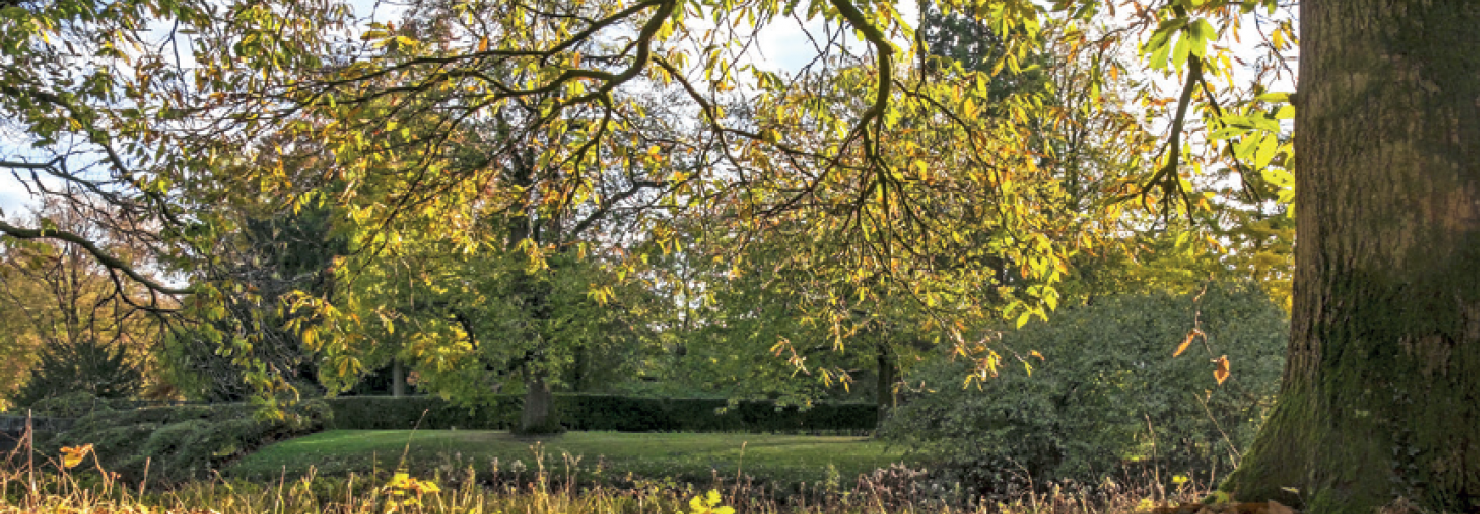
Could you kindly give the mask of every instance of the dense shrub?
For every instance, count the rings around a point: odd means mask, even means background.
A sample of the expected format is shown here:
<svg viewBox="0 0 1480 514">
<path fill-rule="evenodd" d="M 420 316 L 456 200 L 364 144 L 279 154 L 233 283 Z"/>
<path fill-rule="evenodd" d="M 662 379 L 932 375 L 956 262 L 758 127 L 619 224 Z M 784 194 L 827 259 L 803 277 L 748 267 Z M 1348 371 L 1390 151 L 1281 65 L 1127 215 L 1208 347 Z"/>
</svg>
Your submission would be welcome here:
<svg viewBox="0 0 1480 514">
<path fill-rule="evenodd" d="M 17 391 L 13 399 L 20 405 L 32 405 L 46 398 L 74 393 L 83 393 L 100 398 L 127 398 L 139 390 L 143 383 L 142 374 L 138 366 L 130 360 L 123 345 L 110 345 L 90 338 L 76 341 L 58 341 L 45 346 L 40 355 L 40 360 L 26 384 Z"/>
<path fill-rule="evenodd" d="M 97 411 L 77 419 L 71 429 L 48 438 L 43 445 L 45 450 L 53 452 L 59 447 L 92 444 L 102 467 L 131 480 L 142 480 L 147 466 L 150 482 L 172 482 L 208 478 L 211 472 L 252 450 L 277 440 L 323 430 L 332 416 L 332 410 L 321 401 L 308 401 L 286 409 L 277 417 L 262 417 L 256 407 L 247 404 L 193 405 L 145 408 L 135 410 Z"/>
<path fill-rule="evenodd" d="M 555 394 L 554 404 L 567 428 L 574 430 L 697 432 L 773 432 L 866 431 L 875 428 L 878 407 L 870 403 L 821 403 L 804 410 L 793 407 L 780 407 L 768 401 L 743 401 L 733 405 L 722 399 L 673 399 L 581 394 Z M 498 395 L 487 405 L 472 409 L 433 397 L 392 397 L 366 396 L 333 398 L 325 401 L 334 409 L 334 429 L 407 429 L 416 426 L 425 429 L 507 429 L 517 423 L 523 397 L 516 395 Z"/>
<path fill-rule="evenodd" d="M 1191 474 L 1206 477 L 1217 467 L 1220 473 L 1231 469 L 1232 456 L 1247 447 L 1276 395 L 1288 330 L 1286 315 L 1253 287 L 1213 286 L 1199 298 L 1158 294 L 1099 299 L 1093 305 L 1059 311 L 1047 323 L 1037 322 L 1004 334 L 998 353 L 1025 357 L 1034 368 L 1030 376 L 1020 365 L 982 383 L 980 388 L 961 386 L 970 369 L 966 361 L 946 359 L 917 367 L 906 381 L 934 392 L 919 391 L 880 428 L 883 436 L 927 453 L 984 493 L 1020 478 L 1032 478 L 1040 485 L 1052 480 L 1070 479 L 1093 484 L 1128 467 L 1157 466 L 1166 477 Z M 1211 359 L 1227 354 L 1233 374 L 1225 383 L 1217 384 Z M 1173 352 L 1199 321 L 1207 340 L 1195 339 L 1184 355 L 1173 359 Z M 1044 360 L 1028 356 L 1036 349 Z"/>
</svg>

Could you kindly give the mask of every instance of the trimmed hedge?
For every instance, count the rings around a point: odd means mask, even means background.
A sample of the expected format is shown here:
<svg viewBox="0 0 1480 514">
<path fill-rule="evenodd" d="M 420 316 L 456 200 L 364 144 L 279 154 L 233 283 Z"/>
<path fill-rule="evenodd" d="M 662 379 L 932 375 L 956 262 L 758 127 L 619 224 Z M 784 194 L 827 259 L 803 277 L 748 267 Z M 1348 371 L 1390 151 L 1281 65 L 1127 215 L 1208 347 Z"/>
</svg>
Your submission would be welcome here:
<svg viewBox="0 0 1480 514">
<path fill-rule="evenodd" d="M 733 406 L 725 399 L 675 399 L 586 394 L 555 394 L 554 406 L 567 429 L 585 431 L 663 432 L 771 432 L 872 431 L 877 423 L 877 406 L 871 403 L 819 403 L 804 411 L 795 407 L 779 407 L 772 401 L 742 401 Z M 384 396 L 339 397 L 326 400 L 334 412 L 332 427 L 339 429 L 487 429 L 508 430 L 518 422 L 522 399 L 521 395 L 496 395 L 489 403 L 473 409 L 431 396 L 388 397 Z"/>
<path fill-rule="evenodd" d="M 510 395 L 499 395 L 490 403 L 473 410 L 433 396 L 410 396 L 400 397 L 378 396 L 347 396 L 324 399 L 334 413 L 330 428 L 357 430 L 399 430 L 415 428 L 426 429 L 508 429 L 518 418 L 519 399 Z"/>
</svg>

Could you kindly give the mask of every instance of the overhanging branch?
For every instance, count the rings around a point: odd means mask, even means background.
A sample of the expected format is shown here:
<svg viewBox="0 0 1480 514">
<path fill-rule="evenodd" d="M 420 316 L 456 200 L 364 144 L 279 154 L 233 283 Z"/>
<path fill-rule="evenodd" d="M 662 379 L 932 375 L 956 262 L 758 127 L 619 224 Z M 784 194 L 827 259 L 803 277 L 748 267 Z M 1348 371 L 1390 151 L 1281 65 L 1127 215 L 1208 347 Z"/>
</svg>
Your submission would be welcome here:
<svg viewBox="0 0 1480 514">
<path fill-rule="evenodd" d="M 55 229 L 24 229 L 0 220 L 0 234 L 22 240 L 41 239 L 56 239 L 74 244 L 86 251 L 100 264 L 109 269 L 123 274 L 132 280 L 157 293 L 177 295 L 190 295 L 196 292 L 193 288 L 176 288 L 163 285 L 138 273 L 132 266 L 101 248 L 95 243 L 70 231 Z"/>
</svg>

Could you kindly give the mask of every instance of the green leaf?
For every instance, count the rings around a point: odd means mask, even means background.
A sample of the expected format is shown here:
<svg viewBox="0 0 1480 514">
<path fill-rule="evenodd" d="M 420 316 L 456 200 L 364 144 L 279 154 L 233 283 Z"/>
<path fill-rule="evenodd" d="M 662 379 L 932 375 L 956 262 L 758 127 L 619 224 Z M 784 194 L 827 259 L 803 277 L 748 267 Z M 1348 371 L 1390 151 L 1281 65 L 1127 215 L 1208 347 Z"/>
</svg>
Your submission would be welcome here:
<svg viewBox="0 0 1480 514">
<path fill-rule="evenodd" d="M 1279 145 L 1278 137 L 1272 135 L 1268 135 L 1260 142 L 1257 153 L 1255 155 L 1255 167 L 1260 168 L 1267 167 L 1275 155 Z"/>
<path fill-rule="evenodd" d="M 1247 161 L 1253 156 L 1254 151 L 1258 146 L 1261 138 L 1253 135 L 1247 135 L 1234 145 L 1234 155 L 1236 159 Z"/>
<path fill-rule="evenodd" d="M 1289 103 L 1290 99 L 1290 93 L 1273 92 L 1262 94 L 1256 97 L 1257 101 L 1272 103 Z"/>
<path fill-rule="evenodd" d="M 1216 37 L 1216 32 L 1210 23 L 1205 19 L 1200 19 L 1196 20 L 1188 26 L 1187 34 L 1192 38 L 1190 45 L 1190 51 L 1192 55 L 1201 58 L 1206 56 L 1206 50 L 1209 42 Z"/>
<path fill-rule="evenodd" d="M 1188 34 L 1184 34 L 1179 36 L 1172 53 L 1172 57 L 1174 65 L 1179 67 L 1183 65 L 1187 62 L 1188 57 L 1191 47 Z"/>
</svg>

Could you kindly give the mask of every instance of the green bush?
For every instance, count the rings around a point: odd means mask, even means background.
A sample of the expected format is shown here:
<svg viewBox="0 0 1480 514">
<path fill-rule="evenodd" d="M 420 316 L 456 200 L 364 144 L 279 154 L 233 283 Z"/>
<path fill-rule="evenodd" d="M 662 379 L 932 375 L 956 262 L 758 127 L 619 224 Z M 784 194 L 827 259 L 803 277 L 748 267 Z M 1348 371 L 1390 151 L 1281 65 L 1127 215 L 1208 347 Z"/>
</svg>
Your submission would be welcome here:
<svg viewBox="0 0 1480 514">
<path fill-rule="evenodd" d="M 90 338 L 71 342 L 58 341 L 45 346 L 40 355 L 40 360 L 27 383 L 16 392 L 14 399 L 18 405 L 33 405 L 47 398 L 75 393 L 82 393 L 99 398 L 128 398 L 142 387 L 142 374 L 138 366 L 131 362 L 122 346 L 107 344 Z"/>
<path fill-rule="evenodd" d="M 1047 323 L 1035 322 L 1004 335 L 997 350 L 1015 365 L 1019 356 L 1034 366 L 1031 376 L 1019 365 L 976 386 L 962 388 L 971 366 L 961 360 L 946 359 L 914 368 L 905 383 L 926 385 L 895 411 L 881 429 L 882 436 L 928 454 L 983 493 L 1019 478 L 1032 478 L 1038 485 L 1065 478 L 1093 484 L 1110 475 L 1156 465 L 1164 478 L 1178 474 L 1204 478 L 1231 470 L 1233 457 L 1248 445 L 1276 396 L 1288 332 L 1287 316 L 1255 287 L 1213 286 L 1195 303 L 1193 297 L 1158 294 L 1099 299 L 1093 305 L 1056 312 Z M 1173 352 L 1199 320 L 1207 341 L 1196 339 L 1182 356 L 1173 359 Z M 1220 385 L 1215 381 L 1213 358 L 1226 354 L 1231 362 L 1232 377 Z M 1031 356 L 1032 350 L 1042 353 L 1043 361 Z"/>
<path fill-rule="evenodd" d="M 81 418 L 67 431 L 54 435 L 45 442 L 43 449 L 53 453 L 60 447 L 92 444 L 99 462 L 105 470 L 118 473 L 129 480 L 142 480 L 147 468 L 151 483 L 169 483 L 208 478 L 212 471 L 252 450 L 274 441 L 324 430 L 332 415 L 332 410 L 319 399 L 302 403 L 283 410 L 277 418 L 260 417 L 257 407 L 245 404 L 197 405 L 155 407 L 126 411 L 96 411 Z"/>
<path fill-rule="evenodd" d="M 871 403 L 819 403 L 804 411 L 795 407 L 780 407 L 769 401 L 743 401 L 733 405 L 722 399 L 669 399 L 587 394 L 555 394 L 553 406 L 568 429 L 589 431 L 668 432 L 778 432 L 867 431 L 875 428 L 877 416 L 876 406 Z M 334 410 L 333 429 L 407 429 L 417 426 L 423 429 L 509 429 L 517 423 L 523 397 L 516 395 L 496 395 L 490 404 L 473 409 L 436 398 L 423 396 L 405 397 L 359 396 L 328 399 L 326 403 Z"/>
</svg>

